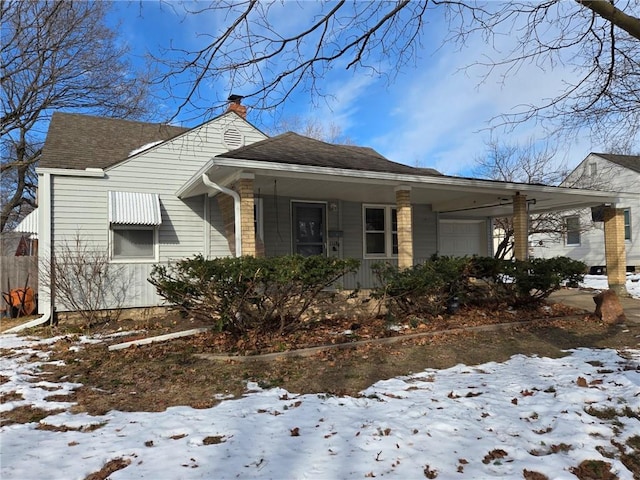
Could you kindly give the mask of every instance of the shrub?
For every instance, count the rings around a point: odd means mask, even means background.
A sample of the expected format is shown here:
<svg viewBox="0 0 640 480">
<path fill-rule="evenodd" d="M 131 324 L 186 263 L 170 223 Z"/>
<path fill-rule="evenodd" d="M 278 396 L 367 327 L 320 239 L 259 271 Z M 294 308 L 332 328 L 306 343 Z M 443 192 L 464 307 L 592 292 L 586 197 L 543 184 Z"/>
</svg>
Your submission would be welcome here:
<svg viewBox="0 0 640 480">
<path fill-rule="evenodd" d="M 235 258 L 221 258 L 206 260 L 199 255 L 193 258 L 181 260 L 169 265 L 154 265 L 149 281 L 156 287 L 159 295 L 180 308 L 188 315 L 213 321 L 219 329 L 239 336 L 253 329 L 266 332 L 275 331 L 282 333 L 294 330 L 300 326 L 302 314 L 317 303 L 322 290 L 333 284 L 347 273 L 356 271 L 359 265 L 358 260 L 331 258 L 318 256 L 304 257 L 298 255 L 262 258 L 247 256 Z"/>
<path fill-rule="evenodd" d="M 513 268 L 510 272 L 514 279 L 515 293 L 514 303 L 537 303 L 546 298 L 554 291 L 559 289 L 564 282 L 575 284 L 582 281 L 587 267 L 585 263 L 565 257 L 557 257 L 549 259 L 542 259 L 536 258 L 523 261 L 512 262 Z"/>
<path fill-rule="evenodd" d="M 389 312 L 393 315 L 399 314 L 412 315 L 437 315 L 445 312 L 449 303 L 456 297 L 463 297 L 465 293 L 470 271 L 471 262 L 469 258 L 443 257 L 432 257 L 432 259 L 424 263 L 402 270 L 395 266 L 385 263 L 373 264 L 372 269 L 378 281 L 381 286 L 373 289 L 371 294 L 373 298 L 382 299 L 385 303 Z"/>
<path fill-rule="evenodd" d="M 130 280 L 125 274 L 124 267 L 111 262 L 108 250 L 95 245 L 77 232 L 74 236 L 63 240 L 57 245 L 51 256 L 42 259 L 40 285 L 49 285 L 57 302 L 69 312 L 77 312 L 84 321 L 87 329 L 100 323 L 118 320 L 130 288 Z"/>
<path fill-rule="evenodd" d="M 563 282 L 576 283 L 582 280 L 586 267 L 584 263 L 564 257 L 558 257 L 550 259 L 532 259 L 525 261 L 510 261 L 486 257 L 465 257 L 459 258 L 434 256 L 428 261 L 404 270 L 385 263 L 375 264 L 372 269 L 381 286 L 372 290 L 372 297 L 384 300 L 388 310 L 392 314 L 424 315 L 433 316 L 444 313 L 455 297 L 463 304 L 472 305 L 484 305 L 488 303 L 514 305 L 532 305 L 540 302 L 561 286 Z M 471 281 L 472 277 L 481 281 Z"/>
</svg>

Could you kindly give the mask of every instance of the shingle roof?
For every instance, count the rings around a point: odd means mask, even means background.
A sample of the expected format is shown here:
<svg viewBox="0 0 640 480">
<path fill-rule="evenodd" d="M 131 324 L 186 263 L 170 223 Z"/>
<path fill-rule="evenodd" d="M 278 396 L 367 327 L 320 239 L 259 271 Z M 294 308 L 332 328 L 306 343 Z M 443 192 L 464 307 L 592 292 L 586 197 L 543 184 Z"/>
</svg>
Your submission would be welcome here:
<svg viewBox="0 0 640 480">
<path fill-rule="evenodd" d="M 602 154 L 604 153 L 594 153 L 594 154 L 607 160 L 623 167 L 634 171 L 640 173 L 640 156 L 634 155 Z"/>
<path fill-rule="evenodd" d="M 59 112 L 54 112 L 50 123 L 39 166 L 46 168 L 68 168 L 72 169 L 105 168 L 115 164 L 127 158 L 132 151 L 150 143 L 167 140 L 189 130 L 185 128 L 159 124 Z"/>
<path fill-rule="evenodd" d="M 217 156 L 220 157 L 293 164 L 298 165 L 315 166 L 401 174 L 422 175 L 441 175 L 437 171 L 430 169 L 420 169 L 390 161 L 371 148 L 346 145 L 331 144 L 296 134 L 291 131 L 283 134 L 242 147 Z"/>
</svg>

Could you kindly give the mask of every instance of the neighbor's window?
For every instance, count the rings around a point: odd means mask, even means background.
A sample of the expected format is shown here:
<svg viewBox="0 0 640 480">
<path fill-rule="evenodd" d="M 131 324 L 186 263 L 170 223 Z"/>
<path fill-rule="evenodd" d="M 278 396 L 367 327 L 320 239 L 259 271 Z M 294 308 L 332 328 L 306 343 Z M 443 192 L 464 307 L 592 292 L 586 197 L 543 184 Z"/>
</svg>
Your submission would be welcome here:
<svg viewBox="0 0 640 480">
<path fill-rule="evenodd" d="M 384 258 L 394 256 L 398 254 L 397 217 L 397 211 L 395 207 L 387 206 L 363 206 L 364 236 L 364 253 L 365 257 L 377 257 Z"/>
<path fill-rule="evenodd" d="M 565 217 L 566 227 L 566 245 L 580 245 L 580 221 L 578 216 Z"/>
<path fill-rule="evenodd" d="M 112 247 L 113 245 L 112 258 L 116 260 L 155 260 L 156 256 L 155 240 L 156 234 L 156 228 L 152 227 L 112 226 L 113 238 Z"/>
<path fill-rule="evenodd" d="M 624 209 L 624 239 L 630 241 L 631 239 L 631 218 L 630 209 L 628 209 L 630 208 Z"/>
</svg>

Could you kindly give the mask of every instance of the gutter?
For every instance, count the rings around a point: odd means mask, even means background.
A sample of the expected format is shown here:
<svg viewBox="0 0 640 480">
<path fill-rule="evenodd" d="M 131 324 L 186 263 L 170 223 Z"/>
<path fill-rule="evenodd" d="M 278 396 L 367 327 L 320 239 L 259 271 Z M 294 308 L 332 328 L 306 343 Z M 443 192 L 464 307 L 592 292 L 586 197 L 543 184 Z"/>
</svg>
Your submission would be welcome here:
<svg viewBox="0 0 640 480">
<path fill-rule="evenodd" d="M 202 181 L 206 186 L 228 195 L 232 197 L 234 201 L 234 211 L 235 233 L 235 249 L 236 257 L 240 257 L 242 254 L 241 220 L 240 195 L 235 191 L 212 182 L 206 173 L 202 173 Z"/>
</svg>

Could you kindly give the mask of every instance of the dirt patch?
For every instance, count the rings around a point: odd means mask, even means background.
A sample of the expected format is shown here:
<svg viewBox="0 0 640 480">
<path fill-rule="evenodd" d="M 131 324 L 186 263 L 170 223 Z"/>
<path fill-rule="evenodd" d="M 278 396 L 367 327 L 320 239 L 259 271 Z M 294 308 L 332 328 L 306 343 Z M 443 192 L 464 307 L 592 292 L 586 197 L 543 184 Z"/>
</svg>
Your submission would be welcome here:
<svg viewBox="0 0 640 480">
<path fill-rule="evenodd" d="M 352 320 L 334 320 L 310 324 L 302 331 L 286 336 L 232 338 L 222 333 L 209 332 L 172 341 L 109 352 L 106 344 L 86 345 L 79 351 L 70 348 L 75 342 L 60 341 L 53 348 L 53 360 L 64 360 L 65 366 L 45 366 L 48 381 L 75 381 L 83 385 L 75 394 L 73 411 L 103 414 L 113 409 L 125 411 L 161 411 L 174 405 L 187 405 L 197 408 L 209 408 L 224 398 L 238 397 L 246 391 L 246 381 L 255 381 L 264 388 L 278 386 L 297 393 L 323 393 L 331 395 L 354 395 L 379 380 L 432 368 L 446 368 L 461 363 L 473 365 L 493 361 L 505 361 L 515 354 L 536 354 L 541 356 L 558 357 L 565 354 L 563 350 L 577 347 L 612 348 L 637 347 L 640 327 L 605 326 L 592 316 L 559 306 L 538 311 L 509 313 L 505 312 L 466 311 L 454 316 L 432 320 L 408 319 L 402 323 L 391 324 L 381 317 L 357 323 Z M 214 361 L 198 358 L 195 354 L 210 353 L 260 354 L 321 345 L 343 344 L 400 335 L 401 341 L 391 344 L 360 343 L 344 349 L 323 350 L 309 357 L 290 356 L 269 361 L 251 355 L 242 362 L 236 360 Z M 201 326 L 177 315 L 146 322 L 144 335 L 148 336 Z M 504 326 L 494 331 L 447 331 L 447 329 L 510 322 L 529 318 L 526 323 L 516 326 Z M 553 318 L 549 315 L 573 313 L 571 317 Z M 110 343 L 129 341 L 132 337 L 119 337 Z M 120 330 L 137 330 L 134 323 Z M 429 336 L 415 337 L 419 332 L 432 332 Z"/>
<path fill-rule="evenodd" d="M 108 479 L 110 475 L 119 470 L 126 468 L 131 463 L 131 459 L 117 458 L 108 462 L 102 467 L 100 471 L 92 473 L 85 478 L 85 480 L 104 480 Z"/>
<path fill-rule="evenodd" d="M 0 427 L 17 423 L 23 424 L 28 423 L 36 423 L 48 416 L 63 412 L 63 409 L 47 410 L 30 406 L 20 406 L 6 412 L 3 412 L 2 418 L 0 421 Z"/>
</svg>

